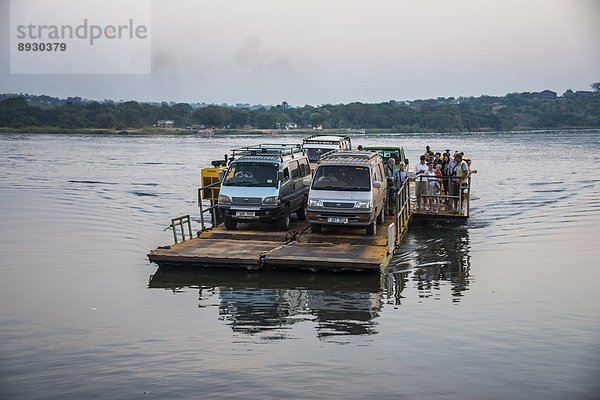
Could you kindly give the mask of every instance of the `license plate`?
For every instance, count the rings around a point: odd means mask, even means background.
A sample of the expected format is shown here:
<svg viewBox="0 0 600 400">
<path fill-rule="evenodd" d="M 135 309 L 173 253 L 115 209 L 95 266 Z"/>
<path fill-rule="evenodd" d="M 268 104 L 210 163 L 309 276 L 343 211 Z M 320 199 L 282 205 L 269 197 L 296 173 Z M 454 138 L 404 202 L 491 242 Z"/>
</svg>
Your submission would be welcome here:
<svg viewBox="0 0 600 400">
<path fill-rule="evenodd" d="M 237 217 L 255 217 L 255 212 L 249 212 L 241 211 L 237 211 L 236 214 Z"/>
<path fill-rule="evenodd" d="M 340 217 L 328 217 L 328 222 L 331 223 L 347 224 L 348 222 L 348 218 Z"/>
</svg>

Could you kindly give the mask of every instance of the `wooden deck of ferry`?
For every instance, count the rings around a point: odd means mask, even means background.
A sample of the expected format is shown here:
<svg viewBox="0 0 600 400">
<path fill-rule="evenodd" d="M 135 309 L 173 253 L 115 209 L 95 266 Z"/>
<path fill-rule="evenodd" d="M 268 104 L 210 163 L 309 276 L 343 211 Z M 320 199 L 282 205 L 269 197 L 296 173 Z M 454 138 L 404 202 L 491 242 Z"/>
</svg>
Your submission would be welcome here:
<svg viewBox="0 0 600 400">
<path fill-rule="evenodd" d="M 309 223 L 297 221 L 292 224 L 290 232 L 274 232 L 269 230 L 270 226 L 255 224 L 243 224 L 239 230 L 229 231 L 219 226 L 201 232 L 198 237 L 182 242 L 152 250 L 148 256 L 150 260 L 160 265 L 183 265 L 206 266 L 241 267 L 251 269 L 266 267 L 342 270 L 367 270 L 379 271 L 382 266 L 387 265 L 392 254 L 388 246 L 388 227 L 394 220 L 390 217 L 383 226 L 378 227 L 378 233 L 373 236 L 365 236 L 362 230 L 342 228 L 324 229 L 322 233 L 316 234 L 310 233 Z"/>
<path fill-rule="evenodd" d="M 423 209 L 417 210 L 414 197 L 410 195 L 414 190 L 413 185 L 406 185 L 399 193 L 397 206 L 398 214 L 386 217 L 384 224 L 377 226 L 377 235 L 366 236 L 363 229 L 353 229 L 341 227 L 324 227 L 322 233 L 311 233 L 309 223 L 293 220 L 290 231 L 273 231 L 272 225 L 255 223 L 241 224 L 237 230 L 227 230 L 221 225 L 203 230 L 194 238 L 152 250 L 148 255 L 149 260 L 161 266 L 183 266 L 234 267 L 252 269 L 266 268 L 285 269 L 333 270 L 380 271 L 387 266 L 393 256 L 395 248 L 401 243 L 412 219 L 432 219 L 463 222 L 468 218 L 468 213 L 455 213 L 444 205 L 436 212 Z"/>
</svg>

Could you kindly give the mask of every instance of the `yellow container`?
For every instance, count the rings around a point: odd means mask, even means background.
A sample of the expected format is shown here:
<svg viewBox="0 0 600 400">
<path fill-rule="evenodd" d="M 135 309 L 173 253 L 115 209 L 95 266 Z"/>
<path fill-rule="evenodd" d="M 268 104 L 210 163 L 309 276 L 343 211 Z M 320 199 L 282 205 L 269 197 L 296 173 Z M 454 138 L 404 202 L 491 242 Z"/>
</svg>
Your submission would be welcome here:
<svg viewBox="0 0 600 400">
<path fill-rule="evenodd" d="M 207 167 L 201 169 L 201 179 L 200 184 L 203 189 L 202 192 L 202 198 L 206 200 L 218 200 L 219 193 L 220 189 L 220 184 L 207 188 L 205 187 L 219 181 L 219 173 L 221 172 L 225 173 L 227 167 Z"/>
</svg>

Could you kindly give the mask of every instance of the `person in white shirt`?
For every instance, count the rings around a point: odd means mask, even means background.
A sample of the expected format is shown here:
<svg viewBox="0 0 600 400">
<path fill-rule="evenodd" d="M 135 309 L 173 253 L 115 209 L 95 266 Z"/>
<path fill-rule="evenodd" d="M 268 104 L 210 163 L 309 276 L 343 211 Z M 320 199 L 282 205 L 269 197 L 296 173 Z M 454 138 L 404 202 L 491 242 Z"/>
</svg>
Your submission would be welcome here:
<svg viewBox="0 0 600 400">
<path fill-rule="evenodd" d="M 426 162 L 426 155 L 421 155 L 419 163 L 415 165 L 415 175 L 416 173 L 415 181 L 416 185 L 415 190 L 417 198 L 417 209 L 420 209 L 423 203 L 421 197 L 426 194 L 426 188 L 427 182 L 423 175 L 428 169 Z"/>
<path fill-rule="evenodd" d="M 438 185 L 438 178 L 434 168 L 432 162 L 427 163 L 428 169 L 424 174 L 424 176 L 427 176 L 427 181 L 426 196 L 427 194 L 426 203 L 426 210 L 430 210 L 437 213 L 439 205 L 438 204 L 438 193 L 437 189 Z"/>
</svg>

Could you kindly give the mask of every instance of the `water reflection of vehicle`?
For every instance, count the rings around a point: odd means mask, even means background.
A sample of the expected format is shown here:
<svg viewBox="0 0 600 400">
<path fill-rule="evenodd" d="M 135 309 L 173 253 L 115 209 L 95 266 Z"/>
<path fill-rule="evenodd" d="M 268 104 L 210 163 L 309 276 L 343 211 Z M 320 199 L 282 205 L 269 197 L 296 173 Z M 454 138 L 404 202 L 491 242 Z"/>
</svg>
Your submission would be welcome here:
<svg viewBox="0 0 600 400">
<path fill-rule="evenodd" d="M 407 286 L 412 286 L 416 289 L 419 298 L 429 298 L 440 299 L 444 294 L 442 290 L 443 285 L 448 285 L 452 302 L 459 302 L 473 281 L 470 275 L 471 263 L 469 252 L 469 234 L 466 226 L 454 227 L 432 223 L 424 223 L 422 224 L 414 224 L 408 234 L 403 247 L 404 252 L 395 259 L 387 270 L 384 278 L 387 298 L 392 299 L 394 304 L 401 304 L 403 292 Z"/>
<path fill-rule="evenodd" d="M 379 274 L 344 274 L 326 273 L 312 274 L 300 271 L 256 271 L 209 269 L 171 268 L 158 268 L 149 283 L 149 288 L 164 288 L 176 291 L 183 287 L 198 288 L 202 297 L 203 292 L 214 291 L 219 297 L 219 314 L 234 331 L 250 334 L 256 334 L 276 331 L 283 334 L 282 330 L 288 328 L 296 322 L 309 320 L 313 322 L 319 338 L 341 335 L 368 335 L 377 333 L 373 319 L 377 317 L 381 309 L 381 283 Z"/>
</svg>

